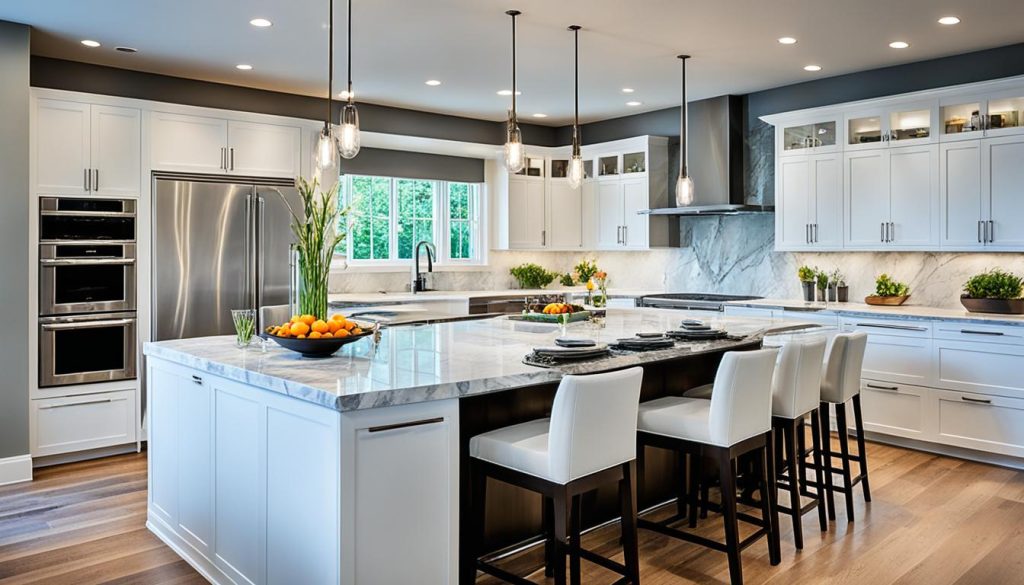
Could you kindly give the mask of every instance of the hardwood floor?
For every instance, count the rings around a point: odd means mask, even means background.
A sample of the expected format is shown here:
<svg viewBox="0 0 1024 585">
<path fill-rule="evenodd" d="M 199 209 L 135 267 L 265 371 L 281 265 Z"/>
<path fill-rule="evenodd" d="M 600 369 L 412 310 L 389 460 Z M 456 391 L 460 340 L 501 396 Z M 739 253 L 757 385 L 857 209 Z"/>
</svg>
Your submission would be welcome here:
<svg viewBox="0 0 1024 585">
<path fill-rule="evenodd" d="M 841 502 L 837 502 L 837 519 L 828 533 L 819 533 L 815 514 L 805 516 L 805 549 L 797 554 L 792 545 L 792 529 L 787 517 L 782 518 L 783 564 L 770 567 L 766 548 L 761 542 L 744 551 L 743 561 L 746 584 L 970 585 L 1024 583 L 1024 473 L 872 443 L 868 443 L 873 502 L 866 506 L 857 490 L 855 523 L 847 524 Z M 39 470 L 33 483 L 0 487 L 0 585 L 27 584 L 186 585 L 206 582 L 145 528 L 146 460 L 144 455 L 130 455 Z M 641 572 L 644 585 L 728 584 L 728 571 L 725 555 L 641 530 Z M 619 558 L 616 526 L 585 535 L 584 546 Z M 596 585 L 614 582 L 615 576 L 584 561 L 583 582 Z M 499 565 L 519 573 L 538 559 L 533 551 L 502 561 Z M 721 522 L 714 515 L 701 524 L 704 534 L 721 538 Z M 530 577 L 539 583 L 546 582 L 539 570 Z M 497 582 L 482 577 L 479 584 Z"/>
</svg>

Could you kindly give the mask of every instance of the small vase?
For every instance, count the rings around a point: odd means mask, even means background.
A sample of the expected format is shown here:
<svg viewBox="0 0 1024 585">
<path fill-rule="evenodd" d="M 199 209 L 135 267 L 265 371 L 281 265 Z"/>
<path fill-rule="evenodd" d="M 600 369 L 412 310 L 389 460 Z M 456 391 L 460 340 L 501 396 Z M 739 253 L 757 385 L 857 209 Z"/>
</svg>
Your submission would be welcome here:
<svg viewBox="0 0 1024 585">
<path fill-rule="evenodd" d="M 837 289 L 837 301 L 842 303 L 849 302 L 849 286 L 838 286 Z"/>
<path fill-rule="evenodd" d="M 815 282 L 802 282 L 802 287 L 803 297 L 804 301 L 809 302 L 813 302 L 815 299 Z"/>
<path fill-rule="evenodd" d="M 837 284 L 829 284 L 827 291 L 828 302 L 837 302 Z"/>
</svg>

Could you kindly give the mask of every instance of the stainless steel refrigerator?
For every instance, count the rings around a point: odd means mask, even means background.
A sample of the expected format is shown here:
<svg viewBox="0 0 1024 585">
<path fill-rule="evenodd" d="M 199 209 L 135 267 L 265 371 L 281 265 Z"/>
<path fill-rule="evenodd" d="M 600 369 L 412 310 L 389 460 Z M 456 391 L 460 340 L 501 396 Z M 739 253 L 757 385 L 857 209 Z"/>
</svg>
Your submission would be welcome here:
<svg viewBox="0 0 1024 585">
<path fill-rule="evenodd" d="M 292 181 L 255 180 L 227 177 L 212 177 L 154 174 L 153 199 L 153 221 L 152 338 L 157 341 L 234 333 L 231 309 L 253 308 L 288 304 L 290 300 L 292 234 L 290 228 L 291 217 L 285 199 L 301 214 L 301 201 Z"/>
</svg>

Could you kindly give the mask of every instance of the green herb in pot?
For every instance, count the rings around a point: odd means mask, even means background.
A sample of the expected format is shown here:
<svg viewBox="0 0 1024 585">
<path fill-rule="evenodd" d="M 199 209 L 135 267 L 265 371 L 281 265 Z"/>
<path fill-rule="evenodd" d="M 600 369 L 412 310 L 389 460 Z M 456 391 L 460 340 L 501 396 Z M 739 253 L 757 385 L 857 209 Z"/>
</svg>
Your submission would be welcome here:
<svg viewBox="0 0 1024 585">
<path fill-rule="evenodd" d="M 911 293 L 907 284 L 894 280 L 888 275 L 883 272 L 876 280 L 876 295 L 882 297 L 892 297 L 907 296 Z"/>
<path fill-rule="evenodd" d="M 542 267 L 534 263 L 524 263 L 524 264 L 511 268 L 510 273 L 516 280 L 520 288 L 525 289 L 537 289 L 545 287 L 553 281 L 558 275 L 554 272 L 550 272 Z"/>
<path fill-rule="evenodd" d="M 1024 291 L 1024 278 L 998 269 L 991 270 L 974 276 L 964 284 L 964 291 L 968 297 L 976 299 L 998 299 L 1007 300 L 1021 298 Z"/>
<path fill-rule="evenodd" d="M 817 271 L 815 269 L 805 265 L 798 268 L 798 277 L 801 282 L 814 282 L 816 279 L 816 275 Z"/>
</svg>

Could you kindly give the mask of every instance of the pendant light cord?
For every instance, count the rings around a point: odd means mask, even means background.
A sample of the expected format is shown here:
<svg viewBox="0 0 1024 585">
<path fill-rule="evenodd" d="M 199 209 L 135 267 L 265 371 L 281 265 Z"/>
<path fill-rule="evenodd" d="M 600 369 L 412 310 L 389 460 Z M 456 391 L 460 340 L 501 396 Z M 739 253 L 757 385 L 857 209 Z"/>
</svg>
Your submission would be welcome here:
<svg viewBox="0 0 1024 585">
<path fill-rule="evenodd" d="M 510 119 L 514 124 L 517 120 L 517 101 L 516 97 L 517 89 L 517 80 L 516 73 L 517 69 L 516 50 L 516 17 L 522 13 L 517 10 L 509 10 L 505 13 L 512 17 L 512 107 Z"/>
<path fill-rule="evenodd" d="M 687 119 L 688 107 L 686 97 L 686 60 L 691 57 L 688 55 L 679 55 L 678 57 L 682 63 L 682 71 L 681 94 L 682 97 L 680 123 L 680 143 L 681 147 L 680 160 L 680 176 L 686 176 L 688 162 Z"/>
<path fill-rule="evenodd" d="M 328 84 L 327 107 L 327 115 L 325 119 L 325 131 L 329 132 L 332 119 L 332 115 L 333 67 L 333 57 L 334 53 L 333 32 L 333 0 L 329 0 L 329 22 L 328 26 L 329 36 L 329 67 Z"/>
<path fill-rule="evenodd" d="M 579 112 L 579 46 L 578 33 L 581 28 L 579 25 L 572 25 L 568 27 L 574 34 L 574 118 L 573 133 L 572 156 L 578 156 L 580 152 Z"/>
<path fill-rule="evenodd" d="M 348 80 L 347 79 L 348 101 L 350 105 L 354 100 L 354 96 L 352 92 L 352 21 L 352 0 L 348 0 L 348 52 L 347 56 Z"/>
</svg>

